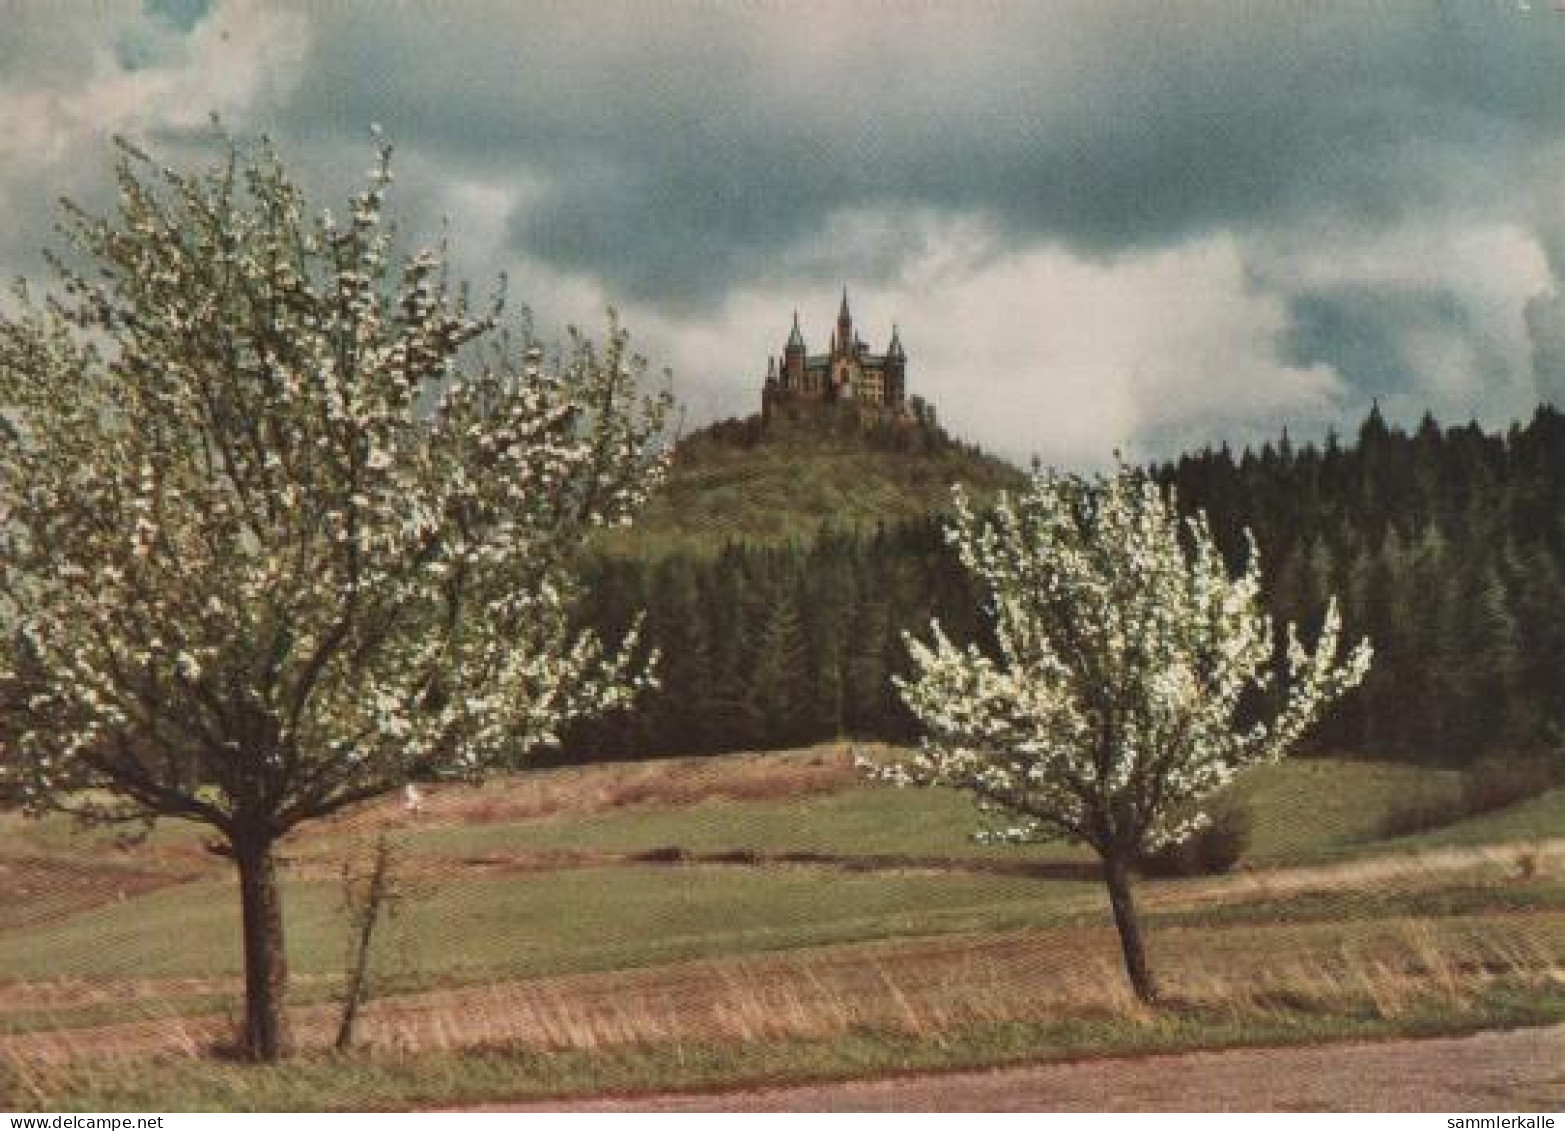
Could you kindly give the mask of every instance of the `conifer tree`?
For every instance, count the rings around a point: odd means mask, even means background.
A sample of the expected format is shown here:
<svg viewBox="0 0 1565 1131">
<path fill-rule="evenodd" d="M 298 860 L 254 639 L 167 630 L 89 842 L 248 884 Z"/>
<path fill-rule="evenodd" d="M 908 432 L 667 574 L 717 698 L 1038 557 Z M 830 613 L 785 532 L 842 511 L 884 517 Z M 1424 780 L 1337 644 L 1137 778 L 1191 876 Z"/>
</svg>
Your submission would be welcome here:
<svg viewBox="0 0 1565 1131">
<path fill-rule="evenodd" d="M 747 699 L 750 712 L 760 724 L 766 746 L 788 746 L 802 740 L 808 723 L 808 700 L 810 685 L 805 668 L 808 654 L 799 614 L 791 593 L 787 588 L 777 591 L 770 601 L 770 608 L 757 642 L 755 663 L 750 675 Z"/>
</svg>

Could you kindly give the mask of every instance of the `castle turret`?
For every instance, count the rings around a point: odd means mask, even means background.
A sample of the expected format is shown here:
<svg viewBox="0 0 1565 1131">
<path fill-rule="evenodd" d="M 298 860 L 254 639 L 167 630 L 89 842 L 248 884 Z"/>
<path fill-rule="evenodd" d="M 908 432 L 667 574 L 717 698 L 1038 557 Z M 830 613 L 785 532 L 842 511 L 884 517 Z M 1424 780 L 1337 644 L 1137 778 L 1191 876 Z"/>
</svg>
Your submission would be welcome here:
<svg viewBox="0 0 1565 1131">
<path fill-rule="evenodd" d="M 847 290 L 844 286 L 837 322 L 837 330 L 835 340 L 836 350 L 846 354 L 851 351 L 854 340 L 852 329 L 852 320 L 848 302 Z"/>
<path fill-rule="evenodd" d="M 905 399 L 905 370 L 906 356 L 900 339 L 899 328 L 894 324 L 893 332 L 885 357 L 886 405 L 899 410 L 903 407 Z"/>
<path fill-rule="evenodd" d="M 785 347 L 782 380 L 783 387 L 796 391 L 804 389 L 804 369 L 806 353 L 806 345 L 801 332 L 797 311 L 795 311 L 791 333 Z"/>
</svg>

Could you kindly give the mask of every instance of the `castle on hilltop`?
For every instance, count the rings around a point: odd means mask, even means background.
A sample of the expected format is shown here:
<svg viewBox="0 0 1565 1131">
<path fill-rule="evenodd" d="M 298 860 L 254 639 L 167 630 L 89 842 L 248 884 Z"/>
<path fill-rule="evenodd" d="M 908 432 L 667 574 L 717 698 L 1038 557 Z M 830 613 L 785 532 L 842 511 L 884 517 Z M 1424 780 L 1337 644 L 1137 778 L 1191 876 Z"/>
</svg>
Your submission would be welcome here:
<svg viewBox="0 0 1565 1131">
<path fill-rule="evenodd" d="M 795 311 L 792 330 L 781 357 L 770 356 L 762 393 L 763 419 L 769 419 L 786 406 L 804 407 L 825 404 L 840 404 L 856 408 L 861 416 L 899 423 L 913 423 L 915 416 L 906 393 L 906 356 L 895 326 L 885 354 L 873 354 L 854 330 L 845 287 L 829 352 L 809 355 Z"/>
</svg>

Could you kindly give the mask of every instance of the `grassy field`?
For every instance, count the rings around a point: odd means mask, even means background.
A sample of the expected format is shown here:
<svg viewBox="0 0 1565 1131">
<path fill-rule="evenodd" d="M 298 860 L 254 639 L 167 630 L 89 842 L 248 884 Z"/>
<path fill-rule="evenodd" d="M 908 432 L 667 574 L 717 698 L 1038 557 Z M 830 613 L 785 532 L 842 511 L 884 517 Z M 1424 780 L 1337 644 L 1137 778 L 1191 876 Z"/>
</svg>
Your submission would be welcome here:
<svg viewBox="0 0 1565 1131">
<path fill-rule="evenodd" d="M 954 931 L 1004 929 L 1057 919 L 1061 911 L 1096 908 L 1097 884 L 1050 884 L 1041 899 L 1038 881 L 1016 877 L 842 875 L 825 884 L 814 870 L 629 866 L 485 877 L 431 884 L 400 912 L 393 945 L 407 949 L 397 960 L 430 984 L 448 984 L 653 964 L 691 957 L 806 946 L 834 941 Z M 166 889 L 0 939 L 0 966 L 15 978 L 205 978 L 239 973 L 233 884 L 214 878 Z M 303 978 L 327 977 L 341 970 L 343 929 L 334 882 L 286 883 L 290 967 Z"/>
<path fill-rule="evenodd" d="M 774 853 L 808 852 L 990 858 L 1092 859 L 1086 850 L 1059 843 L 1019 847 L 979 845 L 972 839 L 975 817 L 970 801 L 949 791 L 860 786 L 800 800 L 789 798 L 760 801 L 707 800 L 687 807 L 592 814 L 585 817 L 563 814 L 548 819 L 482 828 L 444 828 L 412 836 L 420 851 L 467 852 L 522 848 L 635 851 L 677 845 L 699 853 L 742 848 Z M 1361 850 L 1374 841 L 1377 825 L 1391 801 L 1415 782 L 1455 777 L 1442 771 L 1369 762 L 1300 761 L 1258 769 L 1241 790 L 1256 824 L 1249 858 L 1257 862 L 1298 861 L 1327 858 Z M 1527 820 L 1511 825 L 1517 836 L 1527 836 Z"/>
<path fill-rule="evenodd" d="M 304 832 L 286 844 L 285 903 L 294 1003 L 309 1034 L 341 980 L 347 934 L 338 869 L 385 831 L 395 836 L 406 898 L 380 934 L 369 1052 L 339 1067 L 353 1077 L 378 1080 L 385 1056 L 428 1055 L 408 1078 L 456 1097 L 635 1085 L 675 1054 L 697 1058 L 688 1080 L 750 1079 L 759 1063 L 807 1062 L 828 1075 L 859 1065 L 990 1063 L 1016 1058 L 1025 1033 L 1036 1049 L 1139 1048 L 1146 1042 L 1209 1043 L 1464 1027 L 1555 1015 L 1565 991 L 1565 856 L 1549 839 L 1565 827 L 1565 789 L 1412 838 L 1379 838 L 1386 811 L 1410 790 L 1455 788 L 1452 774 L 1358 760 L 1295 761 L 1257 772 L 1241 789 L 1255 828 L 1244 871 L 1232 876 L 1144 884 L 1155 961 L 1174 991 L 1177 1019 L 1147 1017 L 1125 996 L 1104 897 L 1082 850 L 1055 844 L 1019 850 L 974 845 L 970 807 L 950 793 L 864 785 L 838 747 L 796 753 L 542 771 L 485 786 L 436 789 L 424 817 L 409 819 L 389 800 Z M 51 1096 L 125 1097 L 126 1081 L 27 1066 L 23 1042 L 58 1036 L 57 1048 L 113 1049 L 123 1030 L 126 1055 L 169 1055 L 159 1027 L 183 1027 L 195 1052 L 217 1037 L 236 1007 L 240 964 L 234 879 L 196 830 L 173 822 L 131 849 L 57 821 L 26 822 L 0 815 L 0 1059 Z M 198 1063 L 162 1067 L 212 1104 L 241 1085 L 242 1072 Z M 464 1083 L 450 1081 L 449 1047 L 488 1047 L 489 1066 Z M 583 1047 L 616 1050 L 597 1078 L 573 1058 Z M 1042 870 L 1034 876 L 984 870 L 1020 858 Z M 270 1085 L 256 1087 L 255 1104 L 277 1103 Z M 1519 853 L 1535 856 L 1534 874 L 1518 873 Z M 906 1052 L 921 1037 L 940 1051 Z"/>
</svg>

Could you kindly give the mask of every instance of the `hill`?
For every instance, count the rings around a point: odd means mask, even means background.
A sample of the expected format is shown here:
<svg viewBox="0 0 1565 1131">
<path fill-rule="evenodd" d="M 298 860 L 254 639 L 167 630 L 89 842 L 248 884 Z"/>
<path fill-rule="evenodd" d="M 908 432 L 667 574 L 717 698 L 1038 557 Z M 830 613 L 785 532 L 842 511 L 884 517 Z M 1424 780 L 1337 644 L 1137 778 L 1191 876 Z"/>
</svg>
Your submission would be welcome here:
<svg viewBox="0 0 1565 1131">
<path fill-rule="evenodd" d="M 981 500 L 1023 481 L 1021 470 L 958 440 L 933 425 L 894 426 L 865 424 L 848 414 L 822 409 L 806 417 L 774 419 L 763 423 L 759 417 L 717 423 L 683 438 L 677 446 L 670 479 L 632 529 L 606 534 L 601 547 L 620 557 L 660 557 L 677 550 L 711 555 L 731 541 L 768 546 L 810 542 L 825 526 L 844 531 L 868 531 L 949 510 L 953 483 L 961 483 Z"/>
</svg>

